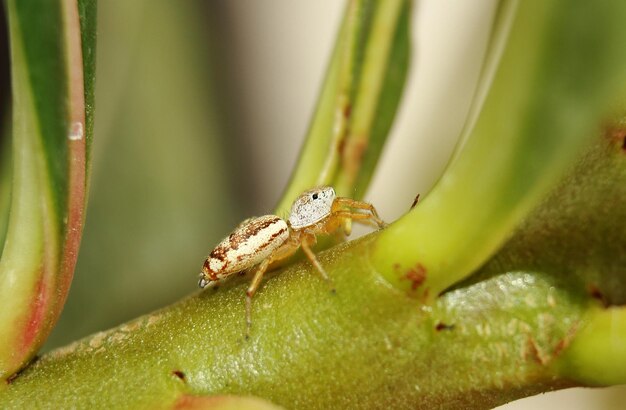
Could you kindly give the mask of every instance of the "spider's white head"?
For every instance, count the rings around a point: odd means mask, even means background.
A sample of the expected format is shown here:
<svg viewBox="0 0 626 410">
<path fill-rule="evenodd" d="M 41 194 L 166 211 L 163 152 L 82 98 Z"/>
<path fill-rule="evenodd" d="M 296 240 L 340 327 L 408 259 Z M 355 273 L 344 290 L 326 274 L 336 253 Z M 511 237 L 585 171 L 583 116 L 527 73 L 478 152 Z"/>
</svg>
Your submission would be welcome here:
<svg viewBox="0 0 626 410">
<path fill-rule="evenodd" d="M 336 197 L 334 189 L 329 186 L 322 186 L 304 192 L 294 201 L 289 218 L 289 223 L 293 229 L 301 229 L 314 224 L 330 215 L 332 210 L 332 205 Z"/>
</svg>

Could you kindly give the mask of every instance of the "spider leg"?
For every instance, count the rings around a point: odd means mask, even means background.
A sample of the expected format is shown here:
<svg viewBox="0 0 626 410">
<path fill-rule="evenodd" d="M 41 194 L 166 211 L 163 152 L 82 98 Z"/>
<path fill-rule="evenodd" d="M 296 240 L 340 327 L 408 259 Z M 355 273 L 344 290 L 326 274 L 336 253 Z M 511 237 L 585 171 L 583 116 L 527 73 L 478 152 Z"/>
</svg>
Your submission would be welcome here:
<svg viewBox="0 0 626 410">
<path fill-rule="evenodd" d="M 335 202 L 332 207 L 337 209 L 336 214 L 342 214 L 346 211 L 341 210 L 341 208 L 348 208 L 361 209 L 369 212 L 369 214 L 359 214 L 361 213 L 347 211 L 350 214 L 352 219 L 369 219 L 378 225 L 379 228 L 383 228 L 387 225 L 379 216 L 375 208 L 372 204 L 366 202 L 354 200 L 349 198 L 340 197 L 335 199 Z M 365 215 L 361 217 L 357 217 L 356 215 Z"/>
<path fill-rule="evenodd" d="M 311 245 L 315 243 L 316 240 L 314 235 L 308 235 L 303 238 L 301 243 L 301 247 L 309 260 L 314 266 L 320 274 L 324 280 L 328 283 L 331 288 L 331 292 L 335 292 L 334 284 L 333 283 L 322 266 L 317 259 L 314 253 L 311 248 Z"/>
<path fill-rule="evenodd" d="M 251 314 L 252 316 L 252 299 L 260 285 L 264 274 L 267 270 L 271 263 L 284 259 L 292 255 L 297 249 L 300 244 L 296 242 L 292 241 L 289 241 L 279 248 L 271 255 L 259 264 L 255 271 L 253 279 L 246 292 L 246 338 L 248 340 L 252 323 Z"/>
<path fill-rule="evenodd" d="M 368 222 L 381 228 L 388 225 L 380 219 L 377 220 L 375 216 L 371 214 L 365 213 L 354 212 L 347 210 L 341 210 L 333 213 L 333 216 L 337 218 L 355 220 L 362 222 Z"/>
<path fill-rule="evenodd" d="M 249 339 L 250 330 L 252 323 L 251 317 L 252 305 L 252 299 L 258 288 L 260 284 L 264 274 L 268 267 L 272 257 L 268 257 L 260 263 L 255 272 L 254 277 L 246 292 L 246 339 Z"/>
</svg>

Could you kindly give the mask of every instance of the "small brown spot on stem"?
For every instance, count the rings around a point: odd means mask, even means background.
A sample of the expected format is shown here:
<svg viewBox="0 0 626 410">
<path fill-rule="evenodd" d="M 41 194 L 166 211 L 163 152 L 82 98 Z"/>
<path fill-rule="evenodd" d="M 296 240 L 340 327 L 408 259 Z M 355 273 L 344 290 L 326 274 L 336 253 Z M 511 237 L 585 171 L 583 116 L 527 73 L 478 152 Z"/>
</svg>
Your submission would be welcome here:
<svg viewBox="0 0 626 410">
<path fill-rule="evenodd" d="M 617 125 L 612 125 L 607 128 L 606 135 L 612 140 L 616 142 L 620 146 L 621 150 L 626 151 L 626 127 Z"/>
<path fill-rule="evenodd" d="M 426 279 L 427 270 L 421 263 L 417 263 L 413 268 L 409 269 L 403 278 L 411 281 L 411 290 L 414 291 L 418 289 L 422 285 Z"/>
<path fill-rule="evenodd" d="M 11 384 L 29 367 L 39 360 L 40 356 L 36 355 L 22 368 L 18 371 L 10 376 L 6 379 L 6 384 Z"/>
<path fill-rule="evenodd" d="M 610 304 L 603 292 L 601 291 L 597 285 L 593 284 L 589 284 L 587 287 L 588 292 L 590 296 L 594 299 L 598 300 L 604 307 L 608 307 Z"/>
<path fill-rule="evenodd" d="M 411 209 L 412 209 L 418 204 L 420 196 L 420 194 L 418 193 L 415 198 L 410 208 Z"/>
<path fill-rule="evenodd" d="M 565 338 L 563 339 L 561 339 L 557 344 L 555 348 L 555 356 L 557 356 L 566 348 L 568 344 Z"/>
<path fill-rule="evenodd" d="M 570 345 L 578 329 L 578 323 L 575 323 L 569 330 L 567 334 L 559 341 L 555 347 L 554 352 L 554 356 L 556 357 L 557 356 Z"/>
<path fill-rule="evenodd" d="M 361 168 L 362 162 L 368 147 L 369 142 L 368 141 L 367 136 L 362 136 L 352 135 L 347 137 L 345 144 L 346 145 L 342 147 L 340 142 L 340 151 L 342 167 L 349 181 L 354 181 L 356 178 Z"/>
<path fill-rule="evenodd" d="M 343 157 L 343 153 L 345 149 L 346 144 L 346 140 L 345 138 L 341 138 L 341 139 L 338 143 L 337 147 L 337 151 L 340 157 Z"/>
<path fill-rule="evenodd" d="M 352 109 L 352 105 L 348 103 L 343 108 L 343 115 L 345 119 L 348 119 L 350 117 Z"/>
<path fill-rule="evenodd" d="M 449 325 L 442 322 L 440 322 L 435 326 L 435 330 L 438 332 L 446 330 L 452 330 L 456 327 L 453 324 Z"/>
<path fill-rule="evenodd" d="M 174 376 L 183 381 L 185 381 L 185 377 L 186 377 L 184 373 L 180 370 L 174 370 L 172 373 Z"/>
<path fill-rule="evenodd" d="M 542 365 L 546 365 L 549 361 L 541 351 L 539 347 L 533 337 L 529 336 L 527 340 L 527 349 L 526 353 L 530 354 L 531 358 L 536 362 Z M 528 356 L 524 353 L 525 358 Z"/>
</svg>

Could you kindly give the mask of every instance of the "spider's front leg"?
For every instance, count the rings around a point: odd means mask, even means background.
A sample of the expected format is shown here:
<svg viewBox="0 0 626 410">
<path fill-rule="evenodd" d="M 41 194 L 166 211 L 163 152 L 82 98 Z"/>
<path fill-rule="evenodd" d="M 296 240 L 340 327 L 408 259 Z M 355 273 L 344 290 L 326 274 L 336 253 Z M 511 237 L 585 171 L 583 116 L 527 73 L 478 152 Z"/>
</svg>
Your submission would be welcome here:
<svg viewBox="0 0 626 410">
<path fill-rule="evenodd" d="M 379 228 L 383 228 L 388 225 L 379 216 L 374 206 L 369 203 L 348 198 L 340 197 L 335 199 L 333 206 L 333 215 L 337 217 L 348 218 L 353 220 L 370 221 L 374 222 Z M 369 213 L 354 212 L 349 208 L 366 211 Z"/>
<path fill-rule="evenodd" d="M 316 239 L 315 235 L 311 234 L 304 234 L 301 241 L 301 246 L 305 254 L 309 260 L 317 270 L 325 281 L 328 283 L 331 289 L 331 292 L 335 293 L 336 290 L 332 281 L 316 257 L 311 247 L 316 244 Z"/>
</svg>

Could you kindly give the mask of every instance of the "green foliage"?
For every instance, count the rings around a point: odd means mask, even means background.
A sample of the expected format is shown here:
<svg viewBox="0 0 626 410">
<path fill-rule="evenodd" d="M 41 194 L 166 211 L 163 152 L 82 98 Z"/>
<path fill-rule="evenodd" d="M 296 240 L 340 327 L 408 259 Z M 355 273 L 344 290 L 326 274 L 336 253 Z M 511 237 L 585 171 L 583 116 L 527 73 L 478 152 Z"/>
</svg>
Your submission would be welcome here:
<svg viewBox="0 0 626 410">
<path fill-rule="evenodd" d="M 287 408 L 401 408 L 487 408 L 532 394 L 577 385 L 605 385 L 626 383 L 626 351 L 620 341 L 626 338 L 626 233 L 622 221 L 626 221 L 626 115 L 622 109 L 607 115 L 626 88 L 626 4 L 620 1 L 578 2 L 540 0 L 501 3 L 476 103 L 485 103 L 478 117 L 469 119 L 472 130 L 432 192 L 410 212 L 388 228 L 319 253 L 319 260 L 333 279 L 337 292 L 332 294 L 308 261 L 300 261 L 269 274 L 254 300 L 252 337 L 245 339 L 244 293 L 249 280 L 238 277 L 217 289 L 198 292 L 173 305 L 48 353 L 11 380 L 0 396 L 0 407 L 52 406 L 61 408 L 196 407 L 221 405 L 208 397 L 257 396 Z M 408 54 L 408 1 L 382 2 L 350 1 L 299 165 L 278 209 L 285 212 L 296 193 L 317 183 L 337 183 L 340 194 L 364 193 L 400 98 Z M 36 230 L 51 217 L 33 210 L 38 219 L 23 231 L 39 240 L 45 233 Z M 21 197 L 19 180 L 34 181 L 32 168 L 17 174 L 13 197 Z M 37 112 L 33 103 L 16 109 L 31 119 Z M 24 73 L 14 68 L 17 86 L 30 85 Z M 265 408 L 268 404 L 233 398 L 222 401 L 243 400 L 252 408 Z M 15 135 L 31 135 L 30 129 L 15 128 Z M 18 54 L 13 66 L 23 67 Z M 26 138 L 17 144 L 36 143 Z"/>
<path fill-rule="evenodd" d="M 406 0 L 394 0 L 383 2 L 368 0 L 358 0 L 349 2 L 317 108 L 297 166 L 287 189 L 277 208 L 278 216 L 289 212 L 292 201 L 303 191 L 317 185 L 333 185 L 338 194 L 355 198 L 362 197 L 373 172 L 392 123 L 403 88 L 408 65 L 409 45 L 409 24 L 410 2 Z"/>
<path fill-rule="evenodd" d="M 11 127 L 12 141 L 11 169 L 4 169 L 3 194 L 10 194 L 10 202 L 4 198 L 6 223 L 3 233 L 4 243 L 0 265 L 0 326 L 3 336 L 0 342 L 0 377 L 6 378 L 28 362 L 45 340 L 57 319 L 65 300 L 74 269 L 82 227 L 85 202 L 87 162 L 85 140 L 90 138 L 93 108 L 93 78 L 95 70 L 93 52 L 95 36 L 95 5 L 93 1 L 55 3 L 42 1 L 21 2 L 6 1 L 9 24 L 13 102 L 12 108 L 13 122 Z M 86 117 L 85 99 L 91 108 Z M 79 8 L 83 18 L 81 31 L 79 17 Z M 82 51 L 88 54 L 83 66 Z"/>
<path fill-rule="evenodd" d="M 499 253 L 471 278 L 427 307 L 417 308 L 414 300 L 386 283 L 366 257 L 383 234 L 379 232 L 318 254 L 336 283 L 337 293 L 333 295 L 306 260 L 270 276 L 255 299 L 253 332 L 250 340 L 243 339 L 245 326 L 243 296 L 248 280 L 236 279 L 218 290 L 202 292 L 169 307 L 106 332 L 102 332 L 45 356 L 16 379 L 0 404 L 13 407 L 46 399 L 63 407 L 131 407 L 173 403 L 182 395 L 238 394 L 263 397 L 288 408 L 374 407 L 382 401 L 392 407 L 457 408 L 488 408 L 521 397 L 581 383 L 623 383 L 624 349 L 606 350 L 611 359 L 597 362 L 597 346 L 609 345 L 620 338 L 621 324 L 607 322 L 603 308 L 572 275 L 570 260 L 579 248 L 561 248 L 563 227 L 588 215 L 606 215 L 606 208 L 626 200 L 626 182 L 626 161 L 619 142 L 602 135 L 569 175 L 529 217 Z M 614 221 L 600 218 L 578 226 L 579 238 L 602 236 Z M 619 265 L 614 265 L 611 274 L 622 295 L 626 287 L 624 277 L 615 277 Z M 610 230 L 616 247 L 624 246 L 624 230 Z M 604 253 L 602 242 L 583 241 L 592 253 Z M 605 310 L 614 321 L 623 317 L 624 309 L 616 307 Z M 611 195 L 614 201 L 586 201 L 591 192 L 602 198 Z M 81 393 L 67 394 L 79 385 L 84 392 L 99 391 L 101 396 Z M 545 215 L 567 215 L 546 226 Z M 102 374 L 115 374 L 115 379 L 103 384 Z M 599 180 L 612 181 L 601 188 L 591 182 Z M 596 363 L 602 363 L 603 373 L 599 374 Z"/>
<path fill-rule="evenodd" d="M 626 28 L 621 22 L 621 16 L 626 15 L 626 5 L 619 2 L 601 2 L 593 7 L 580 3 L 552 2 L 525 2 L 519 5 L 501 61 L 479 117 L 468 140 L 429 195 L 414 210 L 398 221 L 382 235 L 373 258 L 378 269 L 394 284 L 424 299 L 434 298 L 445 289 L 474 272 L 498 249 L 524 217 L 537 205 L 590 138 L 626 82 Z"/>
</svg>

